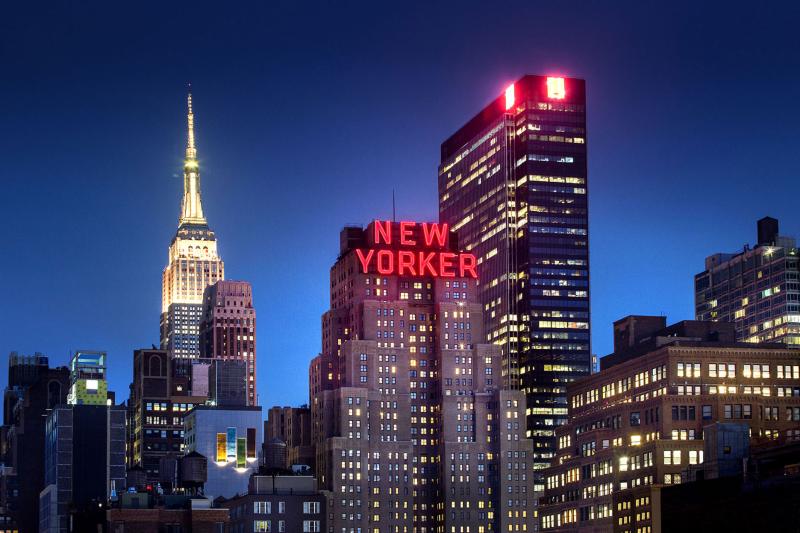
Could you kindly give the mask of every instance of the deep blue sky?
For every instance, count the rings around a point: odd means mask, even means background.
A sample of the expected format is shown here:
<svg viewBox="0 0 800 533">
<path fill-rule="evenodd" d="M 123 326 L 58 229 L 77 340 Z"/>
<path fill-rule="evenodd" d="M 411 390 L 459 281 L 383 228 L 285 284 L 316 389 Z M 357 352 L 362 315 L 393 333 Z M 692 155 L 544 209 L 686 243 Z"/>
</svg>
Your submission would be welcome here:
<svg viewBox="0 0 800 533">
<path fill-rule="evenodd" d="M 1 386 L 8 351 L 46 352 L 54 363 L 67 363 L 69 349 L 91 347 L 109 350 L 111 386 L 124 400 L 131 377 L 132 349 L 158 342 L 161 273 L 178 218 L 185 130 L 185 84 L 193 82 L 205 211 L 218 236 L 228 278 L 253 282 L 258 316 L 258 379 L 261 404 L 298 404 L 307 400 L 307 363 L 320 349 L 319 317 L 328 304 L 328 270 L 336 256 L 340 226 L 391 215 L 391 189 L 397 189 L 398 216 L 420 220 L 437 219 L 436 172 L 440 142 L 520 75 L 557 73 L 586 78 L 588 91 L 593 349 L 601 355 L 611 351 L 611 321 L 630 313 L 665 313 L 671 321 L 692 317 L 692 278 L 710 252 L 734 250 L 755 238 L 755 219 L 768 214 L 781 219 L 782 233 L 800 235 L 798 165 L 800 70 L 797 5 L 688 2 L 475 2 L 449 3 L 255 2 L 237 7 L 218 2 L 133 4 L 8 2 L 0 11 L 0 227 L 4 236 L 0 264 L 4 296 L 0 311 Z"/>
</svg>

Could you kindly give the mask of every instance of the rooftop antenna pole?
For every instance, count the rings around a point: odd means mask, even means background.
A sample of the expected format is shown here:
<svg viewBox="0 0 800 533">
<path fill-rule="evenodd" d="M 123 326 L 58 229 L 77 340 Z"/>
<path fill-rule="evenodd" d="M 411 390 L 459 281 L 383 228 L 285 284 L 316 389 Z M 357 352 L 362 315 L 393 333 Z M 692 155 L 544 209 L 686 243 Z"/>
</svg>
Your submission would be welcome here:
<svg viewBox="0 0 800 533">
<path fill-rule="evenodd" d="M 393 222 L 396 222 L 396 212 L 395 195 L 395 191 L 393 188 L 392 195 L 392 218 Z"/>
</svg>

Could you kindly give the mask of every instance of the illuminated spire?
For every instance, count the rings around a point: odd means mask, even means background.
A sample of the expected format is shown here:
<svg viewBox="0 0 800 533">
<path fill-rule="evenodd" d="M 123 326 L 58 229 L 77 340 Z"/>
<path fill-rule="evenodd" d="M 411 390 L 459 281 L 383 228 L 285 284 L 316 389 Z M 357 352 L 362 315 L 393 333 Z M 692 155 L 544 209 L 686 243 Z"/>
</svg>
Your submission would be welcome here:
<svg viewBox="0 0 800 533">
<path fill-rule="evenodd" d="M 180 224 L 206 224 L 207 222 L 203 214 L 201 199 L 199 169 L 195 144 L 194 127 L 194 117 L 192 103 L 191 85 L 189 85 L 189 90 L 187 102 L 188 106 L 187 122 L 188 128 L 188 133 L 186 153 L 186 157 L 184 163 L 184 191 Z"/>
<path fill-rule="evenodd" d="M 189 85 L 188 100 L 187 99 L 188 107 L 188 137 L 186 155 L 186 160 L 196 160 L 196 153 L 194 137 L 194 118 L 192 106 L 192 102 L 191 85 Z"/>
</svg>

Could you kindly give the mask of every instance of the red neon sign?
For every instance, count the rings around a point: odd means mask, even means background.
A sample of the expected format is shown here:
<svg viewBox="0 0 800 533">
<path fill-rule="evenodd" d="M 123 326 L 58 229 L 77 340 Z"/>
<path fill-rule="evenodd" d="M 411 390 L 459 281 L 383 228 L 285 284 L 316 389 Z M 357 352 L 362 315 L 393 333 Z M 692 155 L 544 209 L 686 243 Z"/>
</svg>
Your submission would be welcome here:
<svg viewBox="0 0 800 533">
<path fill-rule="evenodd" d="M 449 235 L 449 228 L 448 224 L 403 222 L 396 224 L 396 232 L 393 231 L 393 223 L 389 221 L 376 221 L 372 224 L 372 248 L 355 250 L 362 273 L 376 272 L 382 275 L 393 275 L 417 277 L 442 277 L 446 278 L 465 277 L 477 279 L 477 260 L 473 254 L 452 252 L 448 249 Z"/>
<path fill-rule="evenodd" d="M 511 85 L 506 88 L 505 93 L 505 109 L 508 110 L 514 106 L 515 102 L 515 90 L 513 82 Z"/>
<path fill-rule="evenodd" d="M 563 77 L 548 77 L 546 81 L 547 87 L 548 98 L 555 99 L 564 99 L 566 95 L 565 86 L 565 81 Z"/>
</svg>

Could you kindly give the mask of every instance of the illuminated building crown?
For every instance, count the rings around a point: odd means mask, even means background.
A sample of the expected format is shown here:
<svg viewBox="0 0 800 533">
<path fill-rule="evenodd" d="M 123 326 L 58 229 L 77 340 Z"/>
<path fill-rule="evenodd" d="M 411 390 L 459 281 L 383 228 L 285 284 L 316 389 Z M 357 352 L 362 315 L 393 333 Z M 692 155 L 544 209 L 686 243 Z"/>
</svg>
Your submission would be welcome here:
<svg viewBox="0 0 800 533">
<path fill-rule="evenodd" d="M 195 144 L 194 129 L 194 118 L 192 106 L 192 95 L 190 90 L 188 97 L 188 112 L 187 116 L 188 124 L 188 133 L 186 153 L 184 164 L 184 193 L 182 203 L 182 210 L 180 220 L 180 225 L 190 224 L 195 225 L 207 225 L 203 212 L 201 197 L 199 169 Z"/>
</svg>

